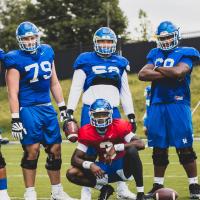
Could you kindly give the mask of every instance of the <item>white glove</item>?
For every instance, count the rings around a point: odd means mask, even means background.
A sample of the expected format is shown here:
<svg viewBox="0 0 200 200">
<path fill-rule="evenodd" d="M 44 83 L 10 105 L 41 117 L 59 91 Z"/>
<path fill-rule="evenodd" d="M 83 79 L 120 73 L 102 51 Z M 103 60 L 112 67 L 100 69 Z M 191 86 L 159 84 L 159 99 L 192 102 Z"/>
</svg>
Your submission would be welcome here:
<svg viewBox="0 0 200 200">
<path fill-rule="evenodd" d="M 23 134 L 27 134 L 26 130 L 23 126 L 19 118 L 12 118 L 12 122 L 11 120 L 12 126 L 12 135 L 15 139 L 22 140 L 23 138 Z"/>
</svg>

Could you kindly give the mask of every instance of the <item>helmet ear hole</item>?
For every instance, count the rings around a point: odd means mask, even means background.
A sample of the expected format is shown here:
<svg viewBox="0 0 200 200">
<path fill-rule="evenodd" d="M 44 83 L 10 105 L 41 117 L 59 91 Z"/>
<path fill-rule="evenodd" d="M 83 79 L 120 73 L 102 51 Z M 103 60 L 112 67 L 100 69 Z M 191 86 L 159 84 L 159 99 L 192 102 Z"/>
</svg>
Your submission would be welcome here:
<svg viewBox="0 0 200 200">
<path fill-rule="evenodd" d="M 16 30 L 16 38 L 18 42 L 20 49 L 24 51 L 33 52 L 37 50 L 37 49 L 40 45 L 40 32 L 36 25 L 30 22 L 27 21 L 20 23 Z M 31 41 L 26 40 L 28 39 L 27 38 L 33 38 L 29 40 Z"/>
<path fill-rule="evenodd" d="M 95 33 L 93 37 L 94 49 L 96 53 L 107 56 L 112 54 L 116 52 L 117 39 L 116 35 L 113 30 L 108 27 L 100 27 Z M 110 44 L 103 43 L 99 42 L 102 41 L 106 41 Z M 110 42 L 111 41 L 113 42 Z"/>
</svg>

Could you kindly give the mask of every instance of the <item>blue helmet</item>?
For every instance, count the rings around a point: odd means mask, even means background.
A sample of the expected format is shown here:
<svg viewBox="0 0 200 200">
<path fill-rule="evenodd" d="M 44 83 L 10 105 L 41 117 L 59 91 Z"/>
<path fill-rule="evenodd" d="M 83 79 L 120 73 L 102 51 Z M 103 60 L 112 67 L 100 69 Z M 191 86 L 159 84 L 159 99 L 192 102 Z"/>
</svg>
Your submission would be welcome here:
<svg viewBox="0 0 200 200">
<path fill-rule="evenodd" d="M 178 44 L 180 39 L 179 28 L 176 27 L 172 22 L 168 21 L 165 21 L 160 23 L 156 31 L 157 42 L 158 48 L 162 49 L 163 50 L 170 50 L 174 48 L 179 45 Z"/>
<path fill-rule="evenodd" d="M 40 32 L 38 28 L 32 23 L 27 21 L 20 23 L 16 30 L 16 36 L 20 49 L 24 51 L 32 52 L 37 50 L 37 49 L 40 45 Z M 23 38 L 28 37 L 30 36 L 36 36 L 36 38 L 34 42 L 30 44 L 29 42 L 23 40 Z"/>
<path fill-rule="evenodd" d="M 102 55 L 103 56 L 108 56 L 112 54 L 116 51 L 117 39 L 116 35 L 113 30 L 108 27 L 100 27 L 95 33 L 93 37 L 94 49 L 97 53 Z M 112 44 L 102 44 L 98 42 L 100 41 L 106 41 L 104 40 L 112 41 Z"/>
<path fill-rule="evenodd" d="M 96 127 L 97 128 L 105 128 L 112 123 L 112 117 L 113 109 L 109 102 L 107 100 L 103 99 L 96 99 L 94 103 L 90 106 L 89 112 L 90 116 L 90 121 L 91 125 Z"/>
</svg>

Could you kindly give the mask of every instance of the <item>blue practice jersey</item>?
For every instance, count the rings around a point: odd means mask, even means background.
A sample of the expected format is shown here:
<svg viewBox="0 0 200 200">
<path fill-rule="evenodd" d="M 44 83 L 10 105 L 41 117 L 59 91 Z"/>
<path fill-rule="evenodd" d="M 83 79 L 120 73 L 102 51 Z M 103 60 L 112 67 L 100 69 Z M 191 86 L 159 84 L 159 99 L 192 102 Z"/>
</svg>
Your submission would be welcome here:
<svg viewBox="0 0 200 200">
<path fill-rule="evenodd" d="M 86 78 L 83 90 L 86 91 L 89 87 L 93 85 L 104 84 L 113 85 L 117 87 L 120 91 L 121 85 L 121 77 L 123 73 L 127 66 L 129 66 L 129 63 L 127 59 L 119 55 L 115 54 L 110 57 L 106 58 L 101 57 L 99 56 L 94 52 L 86 52 L 79 55 L 74 64 L 74 69 L 81 69 L 85 72 L 86 76 Z"/>
<path fill-rule="evenodd" d="M 194 48 L 188 47 L 178 47 L 170 51 L 162 51 L 161 49 L 157 48 L 152 49 L 147 56 L 148 64 L 152 64 L 156 66 L 174 67 L 175 66 L 179 63 L 181 62 L 185 63 L 189 66 L 190 70 L 190 74 L 189 72 L 184 78 L 180 80 L 176 79 L 165 78 L 158 80 L 152 81 L 151 98 L 151 104 L 158 103 L 169 103 L 171 102 L 182 103 L 190 105 L 190 76 L 192 71 L 193 65 L 193 61 L 195 60 L 199 60 L 200 56 L 198 51 Z"/>
<path fill-rule="evenodd" d="M 48 45 L 42 44 L 38 49 L 36 54 L 31 54 L 27 52 L 20 50 L 15 50 L 8 52 L 5 56 L 4 61 L 4 65 L 6 69 L 14 68 L 19 71 L 20 75 L 19 92 L 19 102 L 20 106 L 24 107 L 41 104 L 48 103 L 51 101 L 50 96 L 50 80 L 52 73 L 52 65 L 54 58 L 54 52 L 52 48 Z"/>
<path fill-rule="evenodd" d="M 0 50 L 0 61 L 2 61 L 4 59 L 5 53 L 1 48 Z"/>
</svg>

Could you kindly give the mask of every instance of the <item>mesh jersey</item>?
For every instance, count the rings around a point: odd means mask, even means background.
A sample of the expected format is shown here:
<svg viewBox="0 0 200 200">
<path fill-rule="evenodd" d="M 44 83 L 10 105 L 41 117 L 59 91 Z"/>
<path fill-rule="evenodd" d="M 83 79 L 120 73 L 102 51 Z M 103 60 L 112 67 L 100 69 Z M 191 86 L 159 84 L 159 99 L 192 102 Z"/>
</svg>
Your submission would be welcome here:
<svg viewBox="0 0 200 200">
<path fill-rule="evenodd" d="M 99 133 L 97 132 L 95 127 L 89 124 L 86 125 L 81 128 L 80 127 L 78 138 L 79 143 L 81 143 L 89 147 L 94 147 L 97 152 L 100 161 L 104 162 L 105 160 L 104 154 L 106 153 L 106 148 L 120 143 L 126 143 L 127 139 L 125 138 L 132 134 L 131 130 L 132 130 L 131 124 L 129 122 L 122 119 L 114 119 L 112 123 L 112 124 L 109 125 L 107 130 L 104 136 L 99 135 Z M 123 152 L 117 152 L 117 156 L 113 159 L 117 159 L 124 156 L 125 152 L 126 151 L 121 151 Z"/>
<path fill-rule="evenodd" d="M 52 48 L 48 45 L 42 44 L 38 49 L 36 54 L 31 54 L 27 52 L 20 50 L 15 50 L 8 52 L 5 56 L 4 61 L 4 65 L 6 69 L 14 68 L 19 71 L 20 75 L 19 92 L 19 102 L 20 106 L 24 107 L 29 106 L 40 104 L 48 103 L 51 101 L 50 96 L 50 80 L 52 73 L 52 65 L 54 58 L 54 53 Z"/>
</svg>

